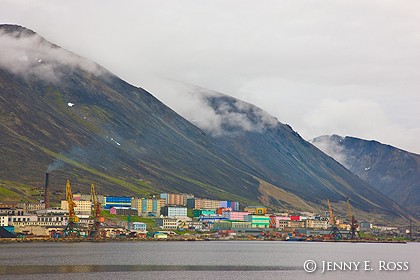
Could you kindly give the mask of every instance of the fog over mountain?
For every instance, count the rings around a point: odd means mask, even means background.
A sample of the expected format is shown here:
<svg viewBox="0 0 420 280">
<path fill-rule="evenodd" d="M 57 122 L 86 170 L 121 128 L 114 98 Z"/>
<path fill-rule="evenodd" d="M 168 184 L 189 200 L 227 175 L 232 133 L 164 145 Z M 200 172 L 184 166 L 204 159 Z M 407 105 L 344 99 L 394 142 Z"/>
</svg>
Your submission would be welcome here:
<svg viewBox="0 0 420 280">
<path fill-rule="evenodd" d="M 262 203 L 274 209 L 290 209 L 321 212 L 327 210 L 326 197 L 331 200 L 337 213 L 346 214 L 346 195 L 350 196 L 355 210 L 360 218 L 381 221 L 397 221 L 402 222 L 411 217 L 410 213 L 363 181 L 318 149 L 306 141 L 288 125 L 281 123 L 258 107 L 223 94 L 189 86 L 190 91 L 199 96 L 184 102 L 200 102 L 206 106 L 203 114 L 212 115 L 213 120 L 209 123 L 197 113 L 191 122 L 179 115 L 145 90 L 131 85 L 99 66 L 46 41 L 39 35 L 23 27 L 10 25 L 0 25 L 0 41 L 18 41 L 7 45 L 8 55 L 16 60 L 16 65 L 5 57 L 5 52 L 0 52 L 0 134 L 0 151 L 2 158 L 0 165 L 0 179 L 3 186 L 19 197 L 23 187 L 42 185 L 44 171 L 51 170 L 50 182 L 52 191 L 63 191 L 65 179 L 71 179 L 76 191 L 85 190 L 93 179 L 104 194 L 147 195 L 166 191 L 191 193 L 201 197 L 237 200 L 244 205 Z M 44 76 L 43 69 L 52 69 L 53 73 Z M 19 40 L 23 40 L 23 48 L 19 48 Z M 29 71 L 18 71 L 26 67 Z"/>
<path fill-rule="evenodd" d="M 1 53 L 0 58 L 0 65 L 12 73 L 20 75 L 26 79 L 37 78 L 54 83 L 59 83 L 64 73 L 60 70 L 64 67 L 77 68 L 96 75 L 101 75 L 103 70 L 95 63 L 76 55 L 57 46 L 47 41 L 42 37 L 38 36 L 30 30 L 25 30 L 21 33 L 15 26 L 5 25 L 0 31 L 0 49 Z"/>
<path fill-rule="evenodd" d="M 178 113 L 187 101 L 159 90 L 163 79 L 168 78 L 224 93 L 262 108 L 271 115 L 289 124 L 308 140 L 321 135 L 356 135 L 364 139 L 372 139 L 419 154 L 420 116 L 418 112 L 420 105 L 420 39 L 418 34 L 420 2 L 407 0 L 395 1 L 325 1 L 265 0 L 263 6 L 260 1 L 242 0 L 239 6 L 236 0 L 217 0 L 207 1 L 127 0 L 122 3 L 118 1 L 82 0 L 64 1 L 46 0 L 40 1 L 2 0 L 0 16 L 3 23 L 14 23 L 32 28 L 49 40 L 71 51 L 98 63 L 131 84 L 146 89 Z"/>
<path fill-rule="evenodd" d="M 331 136 L 321 136 L 312 140 L 313 144 L 342 164 L 352 172 L 384 194 L 418 215 L 420 215 L 420 155 L 408 152 L 389 145 L 385 145 L 376 141 L 360 139 L 354 137 L 333 135 Z"/>
</svg>

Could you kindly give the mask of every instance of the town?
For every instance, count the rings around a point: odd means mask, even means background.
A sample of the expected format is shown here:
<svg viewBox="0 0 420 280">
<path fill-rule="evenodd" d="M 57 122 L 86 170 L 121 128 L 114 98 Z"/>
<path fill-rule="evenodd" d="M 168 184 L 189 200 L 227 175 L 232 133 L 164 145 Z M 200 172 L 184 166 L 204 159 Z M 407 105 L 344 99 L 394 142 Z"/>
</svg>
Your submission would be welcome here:
<svg viewBox="0 0 420 280">
<path fill-rule="evenodd" d="M 72 193 L 69 180 L 66 185 L 66 199 L 61 201 L 60 207 L 51 207 L 48 192 L 48 175 L 47 173 L 44 200 L 37 203 L 20 202 L 12 203 L 0 203 L 0 241 L 15 240 L 116 240 L 136 239 L 169 240 L 209 240 L 250 239 L 304 241 L 373 241 L 401 242 L 418 238 L 418 233 L 413 234 L 413 228 L 402 228 L 372 224 L 368 221 L 357 222 L 351 208 L 350 201 L 348 200 L 348 217 L 339 220 L 335 215 L 328 199 L 329 210 L 322 214 L 307 212 L 276 212 L 262 205 L 240 207 L 239 202 L 195 197 L 191 194 L 179 193 L 161 193 L 147 197 L 111 196 L 97 194 L 93 182 L 90 193 Z"/>
</svg>

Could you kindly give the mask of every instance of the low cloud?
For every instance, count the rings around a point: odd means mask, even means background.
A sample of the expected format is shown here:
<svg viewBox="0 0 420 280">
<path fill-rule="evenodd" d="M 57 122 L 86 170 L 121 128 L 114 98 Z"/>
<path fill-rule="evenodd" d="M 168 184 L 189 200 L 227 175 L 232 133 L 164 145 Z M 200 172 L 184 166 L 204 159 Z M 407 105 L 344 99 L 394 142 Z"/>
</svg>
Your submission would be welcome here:
<svg viewBox="0 0 420 280">
<path fill-rule="evenodd" d="M 328 155 L 347 168 L 350 168 L 349 164 L 348 159 L 345 152 L 344 147 L 340 145 L 340 142 L 344 139 L 340 136 L 336 136 L 332 137 L 328 136 L 322 136 L 317 138 L 310 141 L 310 142 L 326 154 Z"/>
<path fill-rule="evenodd" d="M 319 101 L 312 109 L 308 111 L 303 117 L 304 123 L 304 134 L 309 135 L 317 135 L 336 134 L 346 136 L 351 136 L 368 140 L 375 140 L 385 144 L 389 144 L 408 151 L 415 151 L 418 144 L 418 135 L 420 135 L 420 127 L 407 127 L 405 122 L 398 123 L 389 118 L 389 114 L 380 103 L 360 98 L 354 99 L 341 100 L 330 98 Z"/>
<path fill-rule="evenodd" d="M 96 75 L 103 74 L 104 71 L 96 64 L 50 43 L 40 36 L 24 29 L 13 31 L 11 32 L 0 29 L 0 67 L 5 69 L 10 72 L 21 76 L 26 79 L 30 79 L 35 78 L 44 80 L 48 82 L 57 83 L 64 75 L 63 70 L 67 67 L 74 69 L 80 69 Z"/>
<path fill-rule="evenodd" d="M 252 131 L 261 132 L 264 128 L 277 126 L 278 122 L 276 118 L 271 116 L 258 107 L 226 95 L 220 93 L 184 83 L 166 79 L 160 79 L 146 85 L 146 89 L 153 93 L 159 95 L 164 103 L 188 120 L 203 130 L 215 136 Z"/>
<path fill-rule="evenodd" d="M 382 1 L 380 6 L 377 1 L 265 1 L 263 6 L 259 1 L 228 1 L 224 0 L 206 1 L 126 1 L 122 4 L 116 1 L 28 1 L 2 0 L 0 16 L 4 22 L 16 22 L 31 28 L 68 49 L 96 61 L 129 82 L 147 88 L 146 75 L 172 78 L 230 94 L 260 107 L 283 122 L 291 124 L 306 140 L 325 134 L 349 135 L 372 139 L 420 153 L 420 115 L 417 110 L 420 106 L 420 38 L 418 34 L 420 1 Z M 329 98 L 341 103 L 350 103 L 348 99 L 360 99 L 379 104 L 387 120 L 378 123 L 364 116 L 370 111 L 353 106 L 354 116 L 345 115 L 334 109 L 328 117 L 322 103 Z M 166 100 L 176 100 L 177 96 L 165 96 L 157 91 L 151 91 L 176 110 L 194 102 L 180 98 L 176 106 Z M 217 127 L 217 118 L 210 112 L 202 111 L 208 115 Z M 372 125 L 363 131 L 357 129 L 370 121 Z M 316 120 L 315 124 L 309 119 L 313 116 Z"/>
</svg>

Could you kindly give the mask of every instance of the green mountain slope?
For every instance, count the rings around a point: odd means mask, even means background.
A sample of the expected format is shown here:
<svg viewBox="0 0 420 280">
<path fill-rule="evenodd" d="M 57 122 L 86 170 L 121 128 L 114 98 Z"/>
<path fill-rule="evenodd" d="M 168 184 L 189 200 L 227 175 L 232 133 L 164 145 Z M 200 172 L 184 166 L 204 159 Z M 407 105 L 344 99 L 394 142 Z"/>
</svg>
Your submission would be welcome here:
<svg viewBox="0 0 420 280">
<path fill-rule="evenodd" d="M 51 173 L 52 182 L 64 182 L 65 178 L 73 178 L 78 184 L 75 190 L 87 185 L 90 180 L 97 180 L 103 192 L 130 195 L 160 191 L 184 191 L 211 197 L 216 197 L 251 199 L 255 198 L 255 192 L 244 192 L 240 195 L 236 195 L 244 186 L 256 191 L 258 185 L 257 181 L 223 159 L 223 153 L 213 153 L 211 141 L 202 131 L 182 118 L 143 89 L 131 86 L 100 67 L 96 72 L 89 72 L 84 69 L 70 65 L 61 65 L 55 70 L 60 72 L 59 82 L 51 81 L 38 76 L 23 76 L 4 69 L 0 69 L 1 111 L 1 128 L 3 137 L 1 138 L 2 166 L 2 178 L 11 181 L 42 185 L 43 173 L 57 165 L 61 167 Z M 45 53 L 41 63 L 55 63 L 47 51 L 35 53 L 27 52 L 36 59 Z M 14 27 L 11 35 L 21 34 L 22 28 Z M 43 48 L 49 51 L 53 46 L 46 42 Z M 63 187 L 52 185 L 55 189 Z"/>
<path fill-rule="evenodd" d="M 2 41 L 0 60 L 0 151 L 2 158 L 0 165 L 0 178 L 2 182 L 13 182 L 33 186 L 42 186 L 44 174 L 47 170 L 51 172 L 51 186 L 54 191 L 63 190 L 66 178 L 72 179 L 74 190 L 87 190 L 91 180 L 96 181 L 102 193 L 109 194 L 140 195 L 164 191 L 193 193 L 198 196 L 238 200 L 246 204 L 263 202 L 275 207 L 322 211 L 326 210 L 326 197 L 331 199 L 337 212 L 345 213 L 345 196 L 350 194 L 355 209 L 378 220 L 397 219 L 410 216 L 394 202 L 381 194 L 304 140 L 289 127 L 278 122 L 255 106 L 237 106 L 240 102 L 229 97 L 218 96 L 207 100 L 215 110 L 237 110 L 241 117 L 231 114 L 228 122 L 223 122 L 226 133 L 215 135 L 202 130 L 177 114 L 143 89 L 130 85 L 96 64 L 62 49 L 29 30 L 18 26 L 2 25 L 0 29 L 0 37 Z M 253 127 L 257 121 L 258 128 L 244 129 L 246 122 Z M 229 109 L 230 104 L 236 105 Z"/>
</svg>

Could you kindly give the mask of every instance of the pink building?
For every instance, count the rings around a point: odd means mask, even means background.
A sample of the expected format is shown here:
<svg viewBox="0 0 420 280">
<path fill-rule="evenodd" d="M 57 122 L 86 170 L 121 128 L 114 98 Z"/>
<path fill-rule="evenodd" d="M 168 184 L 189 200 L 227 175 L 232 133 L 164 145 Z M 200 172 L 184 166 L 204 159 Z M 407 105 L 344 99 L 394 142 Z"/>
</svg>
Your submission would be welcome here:
<svg viewBox="0 0 420 280">
<path fill-rule="evenodd" d="M 290 221 L 292 219 L 288 216 L 276 216 L 276 220 Z"/>
<path fill-rule="evenodd" d="M 245 216 L 251 214 L 248 212 L 236 212 L 226 211 L 222 213 L 222 216 L 228 219 L 229 220 L 243 221 L 245 220 L 244 218 Z"/>
<path fill-rule="evenodd" d="M 117 212 L 115 207 L 111 207 L 110 210 L 110 214 L 116 215 L 116 211 Z"/>
<path fill-rule="evenodd" d="M 291 219 L 290 217 L 286 216 L 275 216 L 275 228 L 282 228 L 286 226 L 288 221 L 292 220 Z"/>
</svg>

